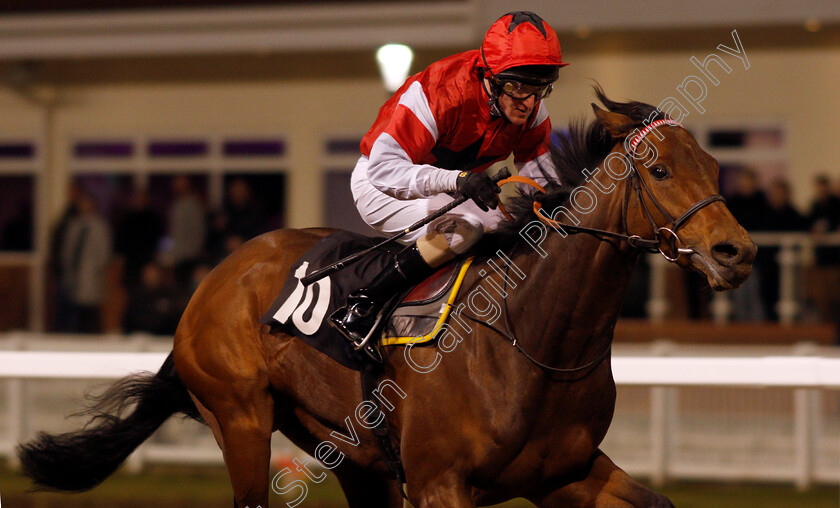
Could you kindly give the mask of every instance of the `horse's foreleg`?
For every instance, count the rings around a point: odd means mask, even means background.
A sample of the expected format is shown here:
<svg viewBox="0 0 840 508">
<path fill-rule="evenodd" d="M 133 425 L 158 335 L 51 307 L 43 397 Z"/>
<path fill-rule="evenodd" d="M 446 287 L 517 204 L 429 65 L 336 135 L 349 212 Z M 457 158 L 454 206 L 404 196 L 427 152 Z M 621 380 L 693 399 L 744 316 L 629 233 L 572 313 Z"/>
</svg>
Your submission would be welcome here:
<svg viewBox="0 0 840 508">
<path fill-rule="evenodd" d="M 530 499 L 541 508 L 673 508 L 673 504 L 666 497 L 651 490 L 639 483 L 617 466 L 599 449 L 594 458 L 589 473 L 584 479 L 570 483 L 541 497 Z"/>
</svg>

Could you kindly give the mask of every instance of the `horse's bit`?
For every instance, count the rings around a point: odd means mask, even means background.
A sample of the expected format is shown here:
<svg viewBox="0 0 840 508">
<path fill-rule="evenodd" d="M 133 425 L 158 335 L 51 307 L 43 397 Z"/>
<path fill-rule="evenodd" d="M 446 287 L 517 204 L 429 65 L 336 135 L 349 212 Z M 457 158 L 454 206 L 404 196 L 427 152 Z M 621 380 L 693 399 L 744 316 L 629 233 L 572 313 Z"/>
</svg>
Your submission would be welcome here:
<svg viewBox="0 0 840 508">
<path fill-rule="evenodd" d="M 563 224 L 545 216 L 541 211 L 541 202 L 534 200 L 534 211 L 540 221 L 555 228 L 562 228 L 575 233 L 579 232 L 590 234 L 597 237 L 609 237 L 625 241 L 633 247 L 650 252 L 659 253 L 670 262 L 676 262 L 681 255 L 695 253 L 693 249 L 678 246 L 684 245 L 678 235 L 678 230 L 696 213 L 703 208 L 715 202 L 726 202 L 721 194 L 714 194 L 700 200 L 675 219 L 664 208 L 650 191 L 636 164 L 636 149 L 643 139 L 660 125 L 681 126 L 678 122 L 668 119 L 659 119 L 649 124 L 630 140 L 628 153 L 631 171 L 629 176 L 631 184 L 644 213 L 654 233 L 654 239 L 646 239 L 634 234 L 629 234 L 627 218 L 631 191 L 629 185 L 625 187 L 623 222 L 625 234 L 578 226 Z M 657 226 L 652 214 L 644 200 L 644 193 L 670 224 L 666 226 Z M 535 187 L 544 193 L 545 189 L 529 178 L 512 177 L 511 181 L 516 181 Z M 662 246 L 664 242 L 667 246 L 667 250 Z"/>
</svg>

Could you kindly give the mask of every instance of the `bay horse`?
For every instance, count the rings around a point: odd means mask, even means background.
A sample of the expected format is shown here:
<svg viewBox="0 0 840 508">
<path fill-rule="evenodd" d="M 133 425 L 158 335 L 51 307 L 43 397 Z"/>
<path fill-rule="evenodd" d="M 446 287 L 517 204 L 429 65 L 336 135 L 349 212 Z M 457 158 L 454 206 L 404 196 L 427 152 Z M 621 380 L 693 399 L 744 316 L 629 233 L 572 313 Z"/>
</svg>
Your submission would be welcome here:
<svg viewBox="0 0 840 508">
<path fill-rule="evenodd" d="M 481 241 L 492 250 L 501 249 L 524 277 L 502 300 L 502 316 L 493 322 L 466 309 L 458 318 L 465 325 L 462 340 L 441 354 L 442 347 L 383 348 L 384 378 L 393 382 L 384 414 L 405 469 L 407 497 L 415 507 L 469 508 L 524 497 L 540 507 L 669 507 L 672 502 L 631 478 L 599 449 L 613 416 L 616 394 L 610 363 L 610 344 L 631 273 L 643 249 L 658 250 L 682 267 L 701 271 L 716 291 L 736 287 L 749 276 L 757 248 L 718 195 L 718 164 L 688 132 L 650 105 L 638 102 L 613 102 L 597 87 L 596 94 L 606 110 L 592 104 L 596 121 L 573 123 L 553 157 L 553 167 L 541 170 L 550 183 L 545 193 L 523 193 L 508 207 L 514 221 Z M 276 297 L 296 260 L 331 230 L 277 230 L 247 242 L 213 270 L 195 292 L 177 328 L 172 354 L 158 373 L 133 376 L 115 384 L 92 409 L 95 418 L 84 430 L 56 436 L 43 434 L 18 449 L 24 471 L 42 488 L 85 491 L 101 482 L 171 414 L 182 413 L 207 423 L 222 451 L 238 507 L 267 508 L 270 488 L 270 437 L 276 429 L 335 472 L 351 508 L 397 508 L 403 503 L 397 481 L 390 473 L 372 432 L 358 422 L 362 391 L 358 372 L 342 367 L 293 336 L 273 333 L 257 322 Z M 490 293 L 491 256 L 479 254 L 466 275 L 458 302 L 481 286 Z M 639 133 L 647 127 L 648 134 L 638 147 Z M 535 199 L 543 208 L 535 214 Z"/>
</svg>

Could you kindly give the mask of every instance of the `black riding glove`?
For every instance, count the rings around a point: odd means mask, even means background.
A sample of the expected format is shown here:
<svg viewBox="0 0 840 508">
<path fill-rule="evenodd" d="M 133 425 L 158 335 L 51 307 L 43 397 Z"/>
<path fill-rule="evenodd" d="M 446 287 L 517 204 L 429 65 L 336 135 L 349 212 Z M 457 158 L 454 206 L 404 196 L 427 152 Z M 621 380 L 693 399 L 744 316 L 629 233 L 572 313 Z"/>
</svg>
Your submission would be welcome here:
<svg viewBox="0 0 840 508">
<path fill-rule="evenodd" d="M 498 194 L 502 190 L 486 174 L 482 173 L 461 172 L 456 180 L 457 188 L 458 192 L 462 195 L 471 198 L 479 208 L 485 211 L 496 208 L 498 203 Z"/>
</svg>

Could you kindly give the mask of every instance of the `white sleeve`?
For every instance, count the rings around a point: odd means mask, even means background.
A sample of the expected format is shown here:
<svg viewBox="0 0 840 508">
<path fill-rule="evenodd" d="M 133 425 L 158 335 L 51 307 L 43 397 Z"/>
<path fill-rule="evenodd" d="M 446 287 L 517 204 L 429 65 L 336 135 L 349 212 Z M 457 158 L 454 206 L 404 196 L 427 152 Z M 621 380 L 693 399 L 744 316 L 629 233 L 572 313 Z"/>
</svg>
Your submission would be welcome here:
<svg viewBox="0 0 840 508">
<path fill-rule="evenodd" d="M 456 182 L 459 172 L 448 170 L 425 164 L 421 165 L 414 164 L 402 148 L 393 137 L 386 133 L 382 133 L 372 146 L 367 174 L 368 178 L 372 185 L 380 191 L 396 198 L 405 200 L 429 197 L 444 192 L 452 192 L 456 190 Z"/>
</svg>

